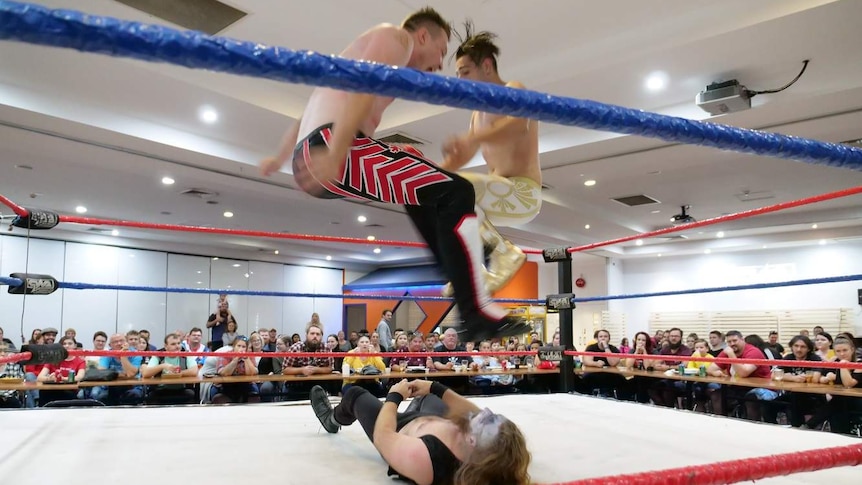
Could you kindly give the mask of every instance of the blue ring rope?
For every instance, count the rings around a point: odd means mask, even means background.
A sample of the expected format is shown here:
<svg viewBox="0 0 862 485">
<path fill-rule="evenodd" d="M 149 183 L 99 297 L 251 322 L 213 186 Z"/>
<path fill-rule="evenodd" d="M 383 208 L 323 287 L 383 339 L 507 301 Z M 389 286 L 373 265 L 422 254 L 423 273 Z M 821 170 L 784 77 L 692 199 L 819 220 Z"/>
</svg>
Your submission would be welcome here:
<svg viewBox="0 0 862 485">
<path fill-rule="evenodd" d="M 176 293 L 212 294 L 228 293 L 235 295 L 285 297 L 329 298 L 336 299 L 403 300 L 424 301 L 453 301 L 446 297 L 402 295 L 324 294 L 283 292 L 231 289 L 185 288 L 96 284 L 73 282 L 59 282 L 59 288 L 85 290 L 103 289 L 112 290 Z M 779 282 L 702 288 L 633 294 L 612 295 L 592 297 L 574 298 L 572 302 L 577 303 L 683 295 L 786 287 L 856 281 L 862 280 L 862 274 L 804 279 Z M 543 299 L 494 299 L 500 303 L 543 305 L 547 302 Z M 0 277 L 0 285 L 18 286 L 24 283 L 20 279 L 8 277 Z"/>
<path fill-rule="evenodd" d="M 0 39 L 12 40 L 111 55 L 290 82 L 384 95 L 459 108 L 512 115 L 565 125 L 661 139 L 666 141 L 711 147 L 862 171 L 862 150 L 843 145 L 668 116 L 585 100 L 564 97 L 429 74 L 410 69 L 344 59 L 308 51 L 298 51 L 198 33 L 86 14 L 69 10 L 53 10 L 37 5 L 0 0 Z"/>
</svg>

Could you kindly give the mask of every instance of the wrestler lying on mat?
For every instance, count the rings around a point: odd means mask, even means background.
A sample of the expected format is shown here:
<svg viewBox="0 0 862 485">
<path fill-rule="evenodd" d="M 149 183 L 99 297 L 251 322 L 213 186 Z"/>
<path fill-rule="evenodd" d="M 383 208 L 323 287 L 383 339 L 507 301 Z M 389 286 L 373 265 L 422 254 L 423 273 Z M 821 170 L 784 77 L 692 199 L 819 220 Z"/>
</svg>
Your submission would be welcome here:
<svg viewBox="0 0 862 485">
<path fill-rule="evenodd" d="M 341 402 L 333 409 L 323 388 L 316 385 L 311 392 L 312 407 L 326 432 L 334 433 L 358 420 L 363 429 L 389 467 L 388 475 L 395 475 L 419 485 L 529 485 L 528 469 L 531 458 L 523 434 L 512 421 L 487 409 L 481 410 L 471 402 L 440 383 L 423 380 L 408 381 L 403 379 L 392 387 L 384 402 L 380 401 L 363 388 L 353 386 L 344 395 Z M 404 413 L 397 413 L 398 405 L 407 397 L 414 398 Z"/>
</svg>

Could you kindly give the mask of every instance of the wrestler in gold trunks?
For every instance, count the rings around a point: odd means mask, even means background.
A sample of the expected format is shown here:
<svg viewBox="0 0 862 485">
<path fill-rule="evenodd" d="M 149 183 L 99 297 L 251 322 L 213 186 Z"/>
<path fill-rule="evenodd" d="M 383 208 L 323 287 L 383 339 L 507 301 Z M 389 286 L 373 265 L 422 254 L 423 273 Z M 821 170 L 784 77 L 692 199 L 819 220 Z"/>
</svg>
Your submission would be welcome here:
<svg viewBox="0 0 862 485">
<path fill-rule="evenodd" d="M 473 184 L 476 195 L 476 212 L 480 218 L 483 243 L 491 250 L 490 261 L 485 280 L 488 291 L 493 292 L 504 286 L 527 259 L 521 250 L 501 236 L 493 225 L 510 227 L 526 224 L 536 217 L 541 207 L 541 175 L 538 152 L 538 122 L 530 120 L 475 111 L 472 116 L 468 132 L 452 138 L 443 145 L 445 160 L 441 167 L 449 171 L 457 171 L 472 159 L 480 148 L 488 168 L 488 174 L 462 172 L 458 173 Z M 517 81 L 504 82 L 499 76 L 496 58 L 500 50 L 493 42 L 495 35 L 488 32 L 473 33 L 473 25 L 467 21 L 465 38 L 455 53 L 457 74 L 460 78 L 518 88 L 525 87 Z M 451 294 L 451 284 L 443 289 L 444 296 Z"/>
</svg>

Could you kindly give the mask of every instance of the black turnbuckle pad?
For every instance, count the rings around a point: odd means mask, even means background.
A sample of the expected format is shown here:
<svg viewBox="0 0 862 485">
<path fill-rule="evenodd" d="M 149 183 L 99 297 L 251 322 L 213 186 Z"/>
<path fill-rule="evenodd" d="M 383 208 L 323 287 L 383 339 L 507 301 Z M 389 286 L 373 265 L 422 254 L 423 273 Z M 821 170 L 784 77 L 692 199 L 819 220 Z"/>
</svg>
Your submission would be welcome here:
<svg viewBox="0 0 862 485">
<path fill-rule="evenodd" d="M 59 221 L 59 215 L 56 213 L 48 211 L 31 209 L 28 208 L 28 215 L 24 216 L 17 216 L 11 223 L 13 226 L 25 229 L 44 230 L 50 229 L 58 225 Z"/>
<path fill-rule="evenodd" d="M 555 313 L 564 310 L 570 310 L 575 308 L 574 298 L 575 298 L 574 293 L 567 293 L 565 294 L 559 294 L 549 295 L 546 299 L 546 311 L 549 313 Z"/>
<path fill-rule="evenodd" d="M 554 248 L 544 249 L 542 253 L 545 262 L 549 262 L 568 261 L 572 259 L 571 253 L 568 251 L 569 247 L 560 247 Z"/>
<path fill-rule="evenodd" d="M 18 362 L 21 365 L 57 364 L 68 358 L 68 351 L 60 344 L 53 344 L 45 345 L 33 344 L 31 345 L 23 345 L 21 351 L 24 352 L 30 352 L 31 356 L 29 360 Z"/>
<path fill-rule="evenodd" d="M 10 285 L 8 289 L 8 293 L 13 294 L 42 295 L 47 295 L 52 293 L 59 288 L 59 283 L 56 279 L 49 275 L 45 275 L 24 273 L 13 273 L 9 276 L 23 281 L 20 285 L 14 286 Z"/>
</svg>

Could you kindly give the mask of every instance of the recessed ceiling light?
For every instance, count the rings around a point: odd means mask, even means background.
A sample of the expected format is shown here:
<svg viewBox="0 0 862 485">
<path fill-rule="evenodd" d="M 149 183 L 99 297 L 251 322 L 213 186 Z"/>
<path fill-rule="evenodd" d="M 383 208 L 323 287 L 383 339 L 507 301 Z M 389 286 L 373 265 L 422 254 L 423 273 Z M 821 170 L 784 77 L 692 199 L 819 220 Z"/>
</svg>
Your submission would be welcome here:
<svg viewBox="0 0 862 485">
<path fill-rule="evenodd" d="M 198 284 L 198 285 L 202 284 L 202 281 L 197 281 L 196 284 Z"/>
<path fill-rule="evenodd" d="M 371 235 L 367 236 L 367 240 L 369 241 L 373 241 L 377 239 L 374 237 L 376 236 Z"/>
<path fill-rule="evenodd" d="M 661 212 L 660 210 L 655 210 L 651 211 L 651 214 L 657 214 Z"/>
<path fill-rule="evenodd" d="M 202 107 L 199 113 L 200 120 L 208 124 L 212 124 L 218 121 L 218 113 L 213 108 L 209 107 Z"/>
<path fill-rule="evenodd" d="M 637 239 L 635 242 L 636 246 L 642 246 L 644 243 L 645 242 L 641 239 Z"/>
<path fill-rule="evenodd" d="M 202 273 L 202 271 L 198 271 L 195 273 L 200 274 Z"/>
<path fill-rule="evenodd" d="M 111 235 L 115 237 L 120 235 L 119 231 L 117 229 L 113 229 L 111 232 Z"/>
<path fill-rule="evenodd" d="M 726 234 L 722 231 L 718 231 L 716 235 L 717 238 L 723 238 L 725 235 Z"/>
<path fill-rule="evenodd" d="M 213 257 L 212 260 L 214 261 L 219 260 L 219 257 Z"/>
<path fill-rule="evenodd" d="M 812 224 L 811 228 L 813 229 L 817 229 L 818 227 L 818 225 L 816 224 Z"/>
<path fill-rule="evenodd" d="M 706 254 L 710 254 L 711 253 L 711 249 L 705 249 L 704 253 Z"/>
<path fill-rule="evenodd" d="M 361 223 L 363 223 L 367 221 L 367 220 L 366 216 L 362 215 L 361 215 L 357 217 L 357 221 Z"/>
<path fill-rule="evenodd" d="M 373 250 L 373 251 L 376 255 L 377 254 L 381 253 L 381 248 L 378 247 Z"/>
<path fill-rule="evenodd" d="M 658 252 L 657 257 L 662 257 L 662 255 L 663 254 L 659 253 Z"/>
<path fill-rule="evenodd" d="M 587 186 L 592 186 L 596 185 L 596 181 L 591 179 L 589 180 L 584 181 L 584 185 Z"/>
<path fill-rule="evenodd" d="M 274 254 L 277 255 L 279 254 L 279 250 L 274 250 Z"/>
<path fill-rule="evenodd" d="M 763 245 L 762 248 L 762 249 L 766 249 L 767 247 L 767 245 Z"/>
<path fill-rule="evenodd" d="M 237 263 L 236 263 L 232 265 L 233 267 L 237 268 L 241 266 L 241 264 Z"/>
<path fill-rule="evenodd" d="M 655 92 L 663 90 L 667 86 L 669 78 L 667 74 L 663 72 L 658 71 L 652 73 L 646 78 L 645 82 L 645 86 L 647 90 Z"/>
<path fill-rule="evenodd" d="M 250 274 L 249 273 L 245 273 L 244 276 L 245 278 L 249 278 L 250 276 Z"/>
<path fill-rule="evenodd" d="M 331 261 L 332 259 L 333 258 L 329 255 L 327 255 L 325 259 L 328 261 Z"/>
<path fill-rule="evenodd" d="M 819 241 L 819 245 L 826 245 L 827 243 L 828 242 L 824 239 L 822 239 Z"/>
<path fill-rule="evenodd" d="M 77 206 L 75 209 L 76 212 L 80 214 L 86 213 L 87 212 L 87 208 L 84 206 Z"/>
<path fill-rule="evenodd" d="M 225 211 L 223 214 L 224 217 L 229 218 L 233 217 L 234 215 L 234 213 L 230 211 Z"/>
<path fill-rule="evenodd" d="M 175 181 L 173 178 L 166 176 L 161 179 L 162 184 L 167 185 L 172 185 L 176 182 Z"/>
<path fill-rule="evenodd" d="M 589 225 L 591 224 L 587 224 L 583 227 L 586 229 L 590 229 L 591 226 Z"/>
</svg>

